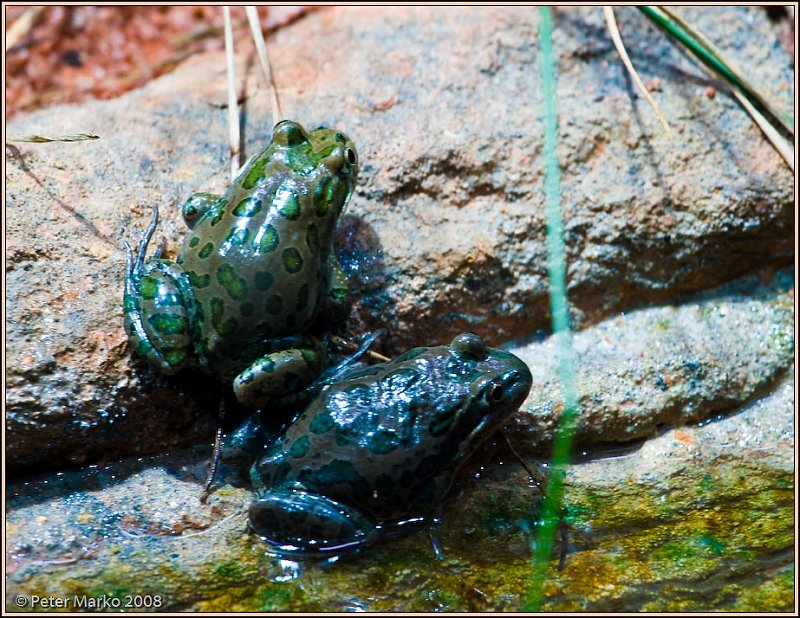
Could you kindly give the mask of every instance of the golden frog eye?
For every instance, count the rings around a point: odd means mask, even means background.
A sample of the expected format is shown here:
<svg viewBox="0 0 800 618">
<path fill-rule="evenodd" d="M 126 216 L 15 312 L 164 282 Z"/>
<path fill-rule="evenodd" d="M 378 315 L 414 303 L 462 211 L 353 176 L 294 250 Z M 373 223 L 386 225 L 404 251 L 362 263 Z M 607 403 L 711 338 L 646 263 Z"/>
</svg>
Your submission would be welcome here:
<svg viewBox="0 0 800 618">
<path fill-rule="evenodd" d="M 487 391 L 487 399 L 488 401 L 497 403 L 503 400 L 505 393 L 503 386 L 499 384 L 492 384 Z"/>
</svg>

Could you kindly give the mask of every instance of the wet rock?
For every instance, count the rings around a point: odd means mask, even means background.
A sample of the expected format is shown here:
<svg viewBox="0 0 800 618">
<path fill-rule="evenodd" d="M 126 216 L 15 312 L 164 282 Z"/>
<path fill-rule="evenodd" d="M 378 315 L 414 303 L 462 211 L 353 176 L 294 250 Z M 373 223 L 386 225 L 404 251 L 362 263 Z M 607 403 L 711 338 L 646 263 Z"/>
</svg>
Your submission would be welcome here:
<svg viewBox="0 0 800 618">
<path fill-rule="evenodd" d="M 756 277 L 746 278 L 680 304 L 638 310 L 615 317 L 575 334 L 573 341 L 576 384 L 579 408 L 574 435 L 579 443 L 616 442 L 646 437 L 661 426 L 701 420 L 736 407 L 769 391 L 790 368 L 795 354 L 793 272 L 785 270 L 768 283 L 760 284 Z M 526 448 L 550 447 L 563 405 L 559 367 L 560 351 L 555 337 L 511 350 L 530 365 L 534 379 L 530 396 L 508 426 Z"/>
<path fill-rule="evenodd" d="M 19 607 L 17 597 L 97 598 L 104 594 L 122 603 L 138 594 L 170 611 L 518 611 L 526 607 L 532 538 L 541 493 L 527 481 L 527 473 L 502 442 L 471 461 L 446 504 L 442 525 L 436 530 L 443 556 L 439 562 L 425 532 L 385 542 L 364 553 L 329 563 L 281 561 L 265 553 L 262 543 L 245 532 L 244 516 L 251 492 L 223 481 L 206 506 L 198 502 L 207 453 L 199 450 L 10 483 L 6 492 L 7 611 Z M 672 428 L 649 440 L 622 450 L 595 449 L 578 456 L 567 470 L 565 503 L 569 549 L 564 570 L 557 570 L 558 555 L 554 555 L 544 587 L 543 611 L 790 611 L 793 597 L 794 499 L 794 381 L 792 372 L 768 395 L 710 421 Z"/>
<path fill-rule="evenodd" d="M 285 114 L 308 125 L 336 124 L 355 138 L 364 164 L 361 183 L 340 232 L 339 249 L 357 297 L 348 332 L 386 327 L 385 351 L 446 341 L 463 328 L 481 333 L 495 343 L 548 326 L 541 157 L 541 103 L 538 71 L 537 12 L 528 8 L 423 9 L 399 8 L 333 9 L 317 13 L 278 33 L 269 47 Z M 49 109 L 12 120 L 8 133 L 58 134 L 86 130 L 103 136 L 96 142 L 16 146 L 7 165 L 7 459 L 11 473 L 168 449 L 210 437 L 218 398 L 204 379 L 160 377 L 128 355 L 122 330 L 121 297 L 124 258 L 117 232 L 137 240 L 155 203 L 161 206 L 167 253 L 174 255 L 185 232 L 178 206 L 194 190 L 220 191 L 228 181 L 224 56 L 212 52 L 185 62 L 177 71 L 117 100 Z M 711 286 L 763 266 L 792 261 L 793 177 L 746 115 L 724 91 L 709 100 L 705 74 L 631 8 L 617 11 L 633 60 L 646 79 L 660 78 L 659 104 L 680 132 L 668 142 L 648 106 L 635 94 L 604 28 L 600 11 L 588 8 L 556 11 L 555 47 L 559 56 L 560 159 L 562 164 L 570 295 L 577 324 L 585 324 L 637 304 Z M 684 13 L 746 69 L 755 68 L 781 101 L 791 101 L 792 69 L 763 12 L 740 7 Z M 267 141 L 273 122 L 252 54 L 244 51 L 236 71 L 243 84 L 246 149 L 251 155 Z"/>
</svg>

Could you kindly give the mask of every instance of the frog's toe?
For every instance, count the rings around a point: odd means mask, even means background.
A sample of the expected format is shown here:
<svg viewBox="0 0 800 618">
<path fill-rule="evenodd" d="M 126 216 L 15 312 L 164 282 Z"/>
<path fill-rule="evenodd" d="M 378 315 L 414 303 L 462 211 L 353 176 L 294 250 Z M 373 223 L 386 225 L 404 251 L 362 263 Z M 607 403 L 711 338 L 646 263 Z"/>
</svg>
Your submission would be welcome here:
<svg viewBox="0 0 800 618">
<path fill-rule="evenodd" d="M 250 365 L 235 378 L 233 388 L 237 398 L 243 405 L 257 407 L 270 404 L 303 393 L 306 388 L 316 380 L 322 368 L 323 360 L 319 350 L 309 349 L 292 349 L 267 354 Z"/>
<path fill-rule="evenodd" d="M 326 497 L 294 489 L 272 491 L 250 505 L 248 524 L 251 529 L 280 553 L 293 554 L 311 554 L 330 555 L 353 550 L 370 544 L 377 539 L 377 528 L 371 519 L 358 510 Z"/>
</svg>

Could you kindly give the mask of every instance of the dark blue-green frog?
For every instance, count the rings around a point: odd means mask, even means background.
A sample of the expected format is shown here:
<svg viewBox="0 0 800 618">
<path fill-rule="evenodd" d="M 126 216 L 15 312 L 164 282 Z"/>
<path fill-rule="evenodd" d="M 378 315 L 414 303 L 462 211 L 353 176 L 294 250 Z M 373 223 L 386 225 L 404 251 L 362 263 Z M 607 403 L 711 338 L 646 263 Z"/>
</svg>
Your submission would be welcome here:
<svg viewBox="0 0 800 618">
<path fill-rule="evenodd" d="M 292 401 L 318 377 L 325 365 L 325 350 L 319 339 L 309 334 L 316 319 L 328 323 L 344 318 L 349 307 L 347 282 L 331 246 L 336 224 L 354 189 L 358 173 L 358 158 L 354 144 L 338 131 L 321 127 L 307 133 L 297 122 L 283 121 L 275 126 L 271 143 L 242 169 L 225 195 L 194 194 L 183 208 L 184 217 L 191 230 L 175 262 L 162 259 L 143 260 L 157 221 L 157 210 L 135 260 L 129 247 L 124 302 L 125 327 L 134 350 L 159 370 L 170 375 L 189 365 L 232 385 L 237 398 L 245 405 L 257 406 Z"/>
<path fill-rule="evenodd" d="M 249 527 L 281 554 L 331 555 L 365 546 L 386 535 L 427 522 L 441 503 L 460 464 L 521 405 L 531 388 L 532 376 L 525 363 L 510 353 L 488 347 L 476 334 L 466 333 L 457 336 L 449 346 L 412 349 L 391 362 L 353 369 L 321 391 L 278 440 L 266 448 L 251 468 L 251 480 L 258 499 L 249 508 Z"/>
</svg>

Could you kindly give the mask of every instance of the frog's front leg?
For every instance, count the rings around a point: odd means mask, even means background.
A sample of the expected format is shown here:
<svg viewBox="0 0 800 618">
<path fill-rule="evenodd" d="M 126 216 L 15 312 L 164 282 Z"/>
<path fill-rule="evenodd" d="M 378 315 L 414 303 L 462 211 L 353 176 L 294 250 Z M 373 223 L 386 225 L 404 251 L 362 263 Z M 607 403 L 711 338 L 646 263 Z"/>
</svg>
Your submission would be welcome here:
<svg viewBox="0 0 800 618">
<path fill-rule="evenodd" d="M 223 196 L 211 193 L 199 192 L 190 196 L 184 204 L 182 210 L 184 220 L 189 228 L 193 229 L 195 225 L 209 210 L 220 202 Z"/>
<path fill-rule="evenodd" d="M 321 319 L 326 323 L 326 330 L 330 330 L 330 325 L 339 325 L 345 322 L 351 309 L 352 301 L 349 292 L 349 287 L 347 278 L 336 255 L 331 251 L 326 262 L 325 279 L 327 284 L 326 297 L 322 309 Z"/>
<path fill-rule="evenodd" d="M 332 554 L 342 550 L 349 550 L 375 542 L 379 530 L 371 518 L 359 510 L 323 496 L 307 492 L 301 489 L 288 488 L 272 490 L 251 504 L 249 511 L 248 525 L 259 536 L 278 550 L 288 553 L 305 553 Z"/>
<path fill-rule="evenodd" d="M 326 350 L 321 341 L 314 337 L 289 337 L 278 340 L 276 344 L 283 348 L 263 355 L 241 372 L 234 380 L 233 388 L 237 398 L 243 405 L 259 407 L 271 404 L 282 406 L 304 399 L 311 395 L 306 389 L 316 381 L 323 369 L 326 361 Z"/>
<path fill-rule="evenodd" d="M 251 465 L 267 447 L 275 443 L 284 430 L 288 421 L 279 415 L 269 414 L 259 409 L 247 418 L 237 427 L 225 436 L 221 446 L 221 459 L 227 464 L 240 468 L 246 475 Z"/>
<path fill-rule="evenodd" d="M 180 265 L 170 261 L 158 259 L 145 263 L 144 258 L 158 220 L 158 210 L 154 207 L 153 218 L 145 235 L 139 245 L 138 254 L 135 259 L 129 244 L 124 242 L 128 251 L 124 298 L 124 327 L 134 350 L 154 367 L 167 374 L 177 373 L 185 364 L 192 350 L 191 329 L 195 312 L 194 294 L 188 279 Z"/>
</svg>

